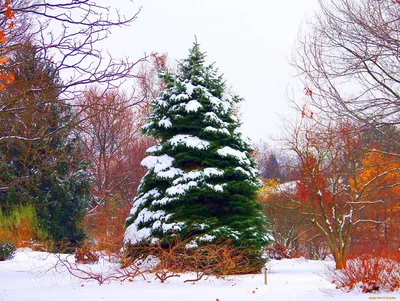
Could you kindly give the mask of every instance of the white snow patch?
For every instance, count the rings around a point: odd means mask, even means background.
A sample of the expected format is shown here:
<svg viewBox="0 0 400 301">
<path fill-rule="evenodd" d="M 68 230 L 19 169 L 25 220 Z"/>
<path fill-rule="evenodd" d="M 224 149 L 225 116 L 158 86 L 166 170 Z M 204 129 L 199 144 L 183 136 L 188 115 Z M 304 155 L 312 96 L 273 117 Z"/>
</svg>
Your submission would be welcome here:
<svg viewBox="0 0 400 301">
<path fill-rule="evenodd" d="M 206 242 L 211 242 L 215 240 L 217 238 L 213 235 L 206 234 L 198 238 L 199 241 Z"/>
<path fill-rule="evenodd" d="M 295 193 L 297 189 L 297 181 L 288 181 L 290 182 L 283 183 L 278 186 L 278 191 L 282 193 Z"/>
<path fill-rule="evenodd" d="M 159 197 L 160 195 L 159 191 L 156 189 L 152 189 L 136 199 L 130 212 L 130 215 L 132 215 L 136 214 L 138 208 L 147 201 L 150 196 L 154 197 L 155 198 Z"/>
<path fill-rule="evenodd" d="M 217 192 L 223 192 L 223 183 L 222 185 L 220 184 L 214 185 L 207 183 L 206 186 L 212 189 Z"/>
<path fill-rule="evenodd" d="M 166 191 L 167 194 L 172 196 L 175 195 L 181 195 L 183 194 L 192 187 L 193 187 L 197 186 L 197 182 L 193 181 L 188 182 L 190 183 L 184 184 L 178 184 L 174 186 L 168 188 Z"/>
<path fill-rule="evenodd" d="M 188 82 L 190 83 L 185 83 L 185 86 L 186 92 L 189 96 L 193 96 L 192 95 L 194 91 L 195 86 L 192 83 Z"/>
<path fill-rule="evenodd" d="M 171 179 L 175 177 L 184 173 L 182 169 L 172 167 L 167 170 L 158 172 L 156 176 L 160 178 Z"/>
<path fill-rule="evenodd" d="M 236 150 L 228 146 L 226 146 L 222 148 L 217 150 L 217 153 L 222 156 L 225 157 L 233 157 L 237 159 L 238 159 L 240 164 L 246 164 L 250 165 L 250 163 L 247 157 L 245 152 L 242 152 L 238 150 Z"/>
<path fill-rule="evenodd" d="M 228 101 L 224 101 L 214 96 L 213 96 L 209 98 L 209 101 L 214 105 L 219 108 L 221 108 L 224 113 L 227 113 L 231 107 L 231 105 Z"/>
<path fill-rule="evenodd" d="M 165 216 L 165 211 L 161 210 L 154 211 L 150 211 L 148 208 L 143 208 L 138 215 L 134 223 L 135 224 L 137 225 L 142 222 L 144 223 L 149 221 L 151 220 L 155 220 L 159 219 L 164 216 Z"/>
<path fill-rule="evenodd" d="M 145 124 L 142 126 L 143 131 L 144 130 L 151 126 L 152 124 L 153 126 L 153 122 L 149 122 Z"/>
<path fill-rule="evenodd" d="M 232 101 L 232 96 L 226 93 L 223 93 L 221 99 L 223 101 L 225 101 L 231 103 Z"/>
<path fill-rule="evenodd" d="M 156 200 L 151 203 L 154 205 L 164 205 L 171 202 L 171 201 L 175 200 L 175 198 L 163 197 L 162 199 Z M 169 215 L 167 215 L 166 220 L 168 216 Z"/>
<path fill-rule="evenodd" d="M 205 121 L 207 122 L 209 121 L 217 124 L 223 127 L 227 126 L 228 124 L 220 119 L 214 112 L 208 112 L 204 114 L 205 116 Z"/>
<path fill-rule="evenodd" d="M 245 170 L 241 167 L 236 167 L 235 170 L 240 172 L 249 177 L 250 175 L 251 177 L 251 173 Z"/>
<path fill-rule="evenodd" d="M 178 95 L 172 94 L 174 95 L 171 95 L 170 99 L 173 100 L 185 100 L 189 99 L 189 97 L 186 93 L 182 93 Z"/>
<path fill-rule="evenodd" d="M 189 112 L 197 112 L 200 107 L 201 109 L 202 105 L 196 100 L 192 100 L 188 102 L 185 106 L 186 111 Z"/>
<path fill-rule="evenodd" d="M 156 104 L 162 107 L 167 107 L 168 105 L 168 103 L 164 100 L 159 97 L 160 98 L 156 98 L 155 100 Z"/>
<path fill-rule="evenodd" d="M 204 175 L 208 177 L 215 176 L 222 176 L 224 175 L 224 171 L 221 170 L 217 168 L 205 168 L 204 171 Z"/>
<path fill-rule="evenodd" d="M 153 229 L 161 228 L 162 222 L 159 220 L 158 220 L 154 222 L 152 226 Z"/>
<path fill-rule="evenodd" d="M 197 242 L 194 240 L 190 241 L 185 247 L 186 249 L 190 249 L 197 248 L 198 246 Z"/>
<path fill-rule="evenodd" d="M 136 224 L 130 224 L 132 225 L 128 226 L 125 232 L 124 237 L 124 244 L 129 243 L 134 244 L 146 239 L 151 235 L 151 229 L 147 228 L 143 228 L 138 231 L 137 226 Z"/>
<path fill-rule="evenodd" d="M 149 153 L 153 153 L 161 150 L 162 148 L 162 146 L 160 145 L 155 145 L 157 146 L 153 146 L 147 149 L 146 152 Z"/>
<path fill-rule="evenodd" d="M 177 223 L 168 223 L 170 224 L 164 223 L 162 225 L 162 229 L 164 233 L 172 230 L 173 231 L 181 231 L 182 227 L 186 224 L 183 222 L 179 222 Z"/>
<path fill-rule="evenodd" d="M 183 178 L 185 181 L 190 180 L 194 180 L 199 178 L 203 175 L 202 174 L 200 171 L 196 170 L 193 170 L 187 173 L 183 174 Z"/>
<path fill-rule="evenodd" d="M 161 127 L 168 128 L 172 126 L 172 124 L 169 118 L 163 117 L 158 123 L 159 126 Z"/>
<path fill-rule="evenodd" d="M 195 136 L 189 135 L 185 135 L 179 134 L 170 139 L 169 138 L 169 143 L 174 146 L 180 145 L 184 145 L 190 148 L 203 149 L 204 149 L 208 148 L 210 143 Z"/>
<path fill-rule="evenodd" d="M 175 159 L 167 155 L 163 155 L 161 156 L 149 156 L 143 159 L 141 163 L 141 165 L 149 169 L 153 169 L 157 173 L 168 168 L 172 166 L 172 163 Z"/>
<path fill-rule="evenodd" d="M 204 128 L 204 131 L 209 132 L 217 132 L 222 133 L 228 135 L 230 135 L 230 132 L 225 128 L 214 128 L 216 127 L 206 126 L 208 127 Z"/>
<path fill-rule="evenodd" d="M 177 277 L 170 278 L 164 283 L 159 283 L 153 274 L 146 275 L 147 280 L 137 276 L 132 282 L 115 280 L 100 286 L 96 281 L 79 279 L 71 276 L 69 272 L 56 264 L 60 262 L 59 255 L 63 259 L 67 259 L 67 255 L 33 251 L 29 249 L 18 249 L 13 259 L 1 262 L 0 282 L 3 288 L 0 293 L 0 299 L 13 301 L 18 300 L 28 300 L 32 301 L 47 300 L 67 301 L 108 300 L 127 300 L 132 297 L 134 284 L 134 291 L 135 299 L 172 301 L 181 300 L 202 301 L 207 300 L 249 300 L 254 301 L 277 300 L 293 300 L 304 301 L 308 300 L 331 301 L 364 301 L 370 299 L 400 299 L 400 291 L 388 293 L 362 293 L 357 289 L 351 292 L 344 292 L 336 289 L 334 284 L 322 277 L 328 266 L 334 268 L 334 262 L 329 260 L 325 261 L 297 259 L 270 260 L 268 264 L 268 285 L 264 285 L 264 274 L 260 273 L 251 275 L 227 276 L 223 282 L 220 278 L 211 276 L 204 280 L 199 281 L 194 285 L 189 285 L 183 281 L 193 279 L 197 274 L 189 273 L 184 273 Z M 120 263 L 110 263 L 107 258 L 101 257 L 98 263 L 89 265 L 83 264 L 78 268 L 94 273 L 106 276 L 120 270 Z M 144 269 L 158 266 L 158 261 L 156 257 L 151 260 L 148 256 L 145 260 Z"/>
</svg>

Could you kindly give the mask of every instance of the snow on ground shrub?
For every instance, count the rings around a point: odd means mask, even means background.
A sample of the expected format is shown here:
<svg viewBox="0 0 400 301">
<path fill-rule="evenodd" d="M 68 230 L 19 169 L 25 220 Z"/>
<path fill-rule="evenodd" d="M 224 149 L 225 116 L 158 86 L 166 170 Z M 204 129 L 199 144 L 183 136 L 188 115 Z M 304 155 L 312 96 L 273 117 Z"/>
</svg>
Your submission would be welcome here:
<svg viewBox="0 0 400 301">
<path fill-rule="evenodd" d="M 13 258 L 16 250 L 16 245 L 10 242 L 0 242 L 0 261 L 4 261 Z"/>
<path fill-rule="evenodd" d="M 337 288 L 347 292 L 354 290 L 360 291 L 364 293 L 368 293 L 380 291 L 385 292 L 393 292 L 399 290 L 400 286 L 400 260 L 399 255 L 395 256 L 378 256 L 364 255 L 357 258 L 348 260 L 346 268 L 341 270 L 336 270 L 332 267 L 328 268 L 327 276 Z"/>
</svg>

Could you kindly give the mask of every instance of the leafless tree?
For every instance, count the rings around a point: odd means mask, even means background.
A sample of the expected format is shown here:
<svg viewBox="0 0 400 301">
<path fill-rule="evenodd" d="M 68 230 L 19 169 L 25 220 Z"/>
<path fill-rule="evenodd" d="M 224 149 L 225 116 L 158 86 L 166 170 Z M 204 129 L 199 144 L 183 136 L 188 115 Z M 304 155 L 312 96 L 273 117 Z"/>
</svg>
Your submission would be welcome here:
<svg viewBox="0 0 400 301">
<path fill-rule="evenodd" d="M 92 88 L 87 91 L 81 105 L 87 108 L 82 114 L 83 120 L 77 128 L 83 139 L 85 148 L 89 157 L 88 159 L 93 165 L 93 174 L 95 178 L 92 189 L 93 199 L 92 209 L 105 204 L 106 200 L 118 195 L 122 200 L 124 208 L 128 207 L 136 192 L 136 188 L 139 184 L 140 179 L 143 175 L 144 171 L 140 164 L 146 150 L 154 142 L 150 139 L 141 135 L 140 131 L 142 124 L 142 111 L 132 108 L 127 97 L 117 91 L 108 91 L 104 96 L 99 89 Z"/>
<path fill-rule="evenodd" d="M 308 23 L 300 37 L 293 56 L 293 65 L 297 68 L 300 77 L 303 81 L 308 98 L 317 109 L 330 115 L 347 116 L 362 122 L 367 125 L 377 126 L 391 124 L 398 125 L 400 121 L 400 62 L 399 58 L 400 40 L 400 1 L 365 0 L 361 1 L 353 0 L 318 0 L 320 7 L 320 12 Z"/>
<path fill-rule="evenodd" d="M 282 192 L 291 202 L 289 209 L 295 210 L 305 217 L 305 218 L 324 239 L 336 263 L 338 269 L 345 268 L 350 246 L 356 229 L 365 225 L 377 225 L 385 223 L 384 219 L 377 218 L 370 210 L 380 204 L 391 201 L 387 194 L 398 185 L 397 173 L 398 169 L 396 164 L 379 165 L 380 169 L 370 169 L 376 167 L 365 165 L 365 153 L 359 128 L 352 122 L 341 123 L 333 122 L 326 124 L 310 119 L 303 118 L 301 122 L 288 131 L 286 146 L 295 153 L 300 163 L 300 176 L 297 181 L 296 193 L 288 193 Z"/>
<path fill-rule="evenodd" d="M 113 11 L 111 7 L 99 5 L 95 1 L 83 0 L 55 0 L 51 1 L 39 0 L 17 0 L 12 3 L 12 8 L 15 15 L 16 25 L 22 20 L 24 25 L 23 30 L 28 32 L 25 38 L 31 40 L 44 57 L 52 58 L 57 71 L 61 76 L 66 75 L 60 87 L 60 94 L 67 99 L 76 99 L 86 85 L 94 83 L 103 84 L 107 87 L 117 87 L 121 80 L 137 76 L 132 70 L 142 58 L 132 62 L 128 58 L 116 59 L 109 53 L 102 51 L 99 44 L 109 36 L 113 28 L 129 26 L 135 21 L 141 9 L 128 16 L 122 16 L 118 10 Z M 20 41 L 11 38 L 10 48 L 17 47 Z"/>
<path fill-rule="evenodd" d="M 56 76 L 62 78 L 57 83 L 55 99 L 67 106 L 75 106 L 75 115 L 65 127 L 74 125 L 82 120 L 80 114 L 86 109 L 79 106 L 78 100 L 82 98 L 87 85 L 94 84 L 101 85 L 104 94 L 110 88 L 116 89 L 126 80 L 139 77 L 134 69 L 142 62 L 146 60 L 146 56 L 133 61 L 128 58 L 116 59 L 109 53 L 101 49 L 101 43 L 106 40 L 114 28 L 130 26 L 135 20 L 140 12 L 140 8 L 127 17 L 107 6 L 99 5 L 97 1 L 81 0 L 16 0 L 0 8 L 0 29 L 6 33 L 7 41 L 0 50 L 0 57 L 11 57 L 15 51 L 28 43 L 34 45 L 36 52 L 43 60 L 47 60 L 52 67 L 52 71 Z M 29 138 L 11 134 L 6 136 L 2 135 L 0 139 L 20 139 L 25 140 Z M 5 65 L 0 66 L 1 71 L 13 70 L 19 66 Z M 9 103 L 1 103 L 0 110 L 0 119 L 3 111 L 9 108 Z M 6 10 L 11 7 L 13 16 L 11 19 L 6 17 Z M 28 91 L 21 91 L 22 94 L 34 89 L 35 91 L 41 87 L 30 86 Z M 29 137 L 30 140 L 39 140 L 47 137 Z M 14 108 L 12 110 L 24 110 L 24 107 Z M 49 137 L 53 132 L 45 134 Z M 9 26 L 12 19 L 13 27 Z M 136 103 L 141 101 L 136 98 Z"/>
</svg>

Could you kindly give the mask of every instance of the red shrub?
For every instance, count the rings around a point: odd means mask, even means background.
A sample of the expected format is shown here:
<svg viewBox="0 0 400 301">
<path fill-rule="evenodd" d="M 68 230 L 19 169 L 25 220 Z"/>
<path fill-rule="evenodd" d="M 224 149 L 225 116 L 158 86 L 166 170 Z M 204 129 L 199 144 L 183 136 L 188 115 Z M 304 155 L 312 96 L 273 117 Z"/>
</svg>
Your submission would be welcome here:
<svg viewBox="0 0 400 301">
<path fill-rule="evenodd" d="M 270 246 L 266 248 L 266 251 L 268 258 L 273 259 L 279 260 L 287 258 L 292 258 L 292 255 L 290 250 L 283 245 L 278 243 L 275 243 Z"/>
<path fill-rule="evenodd" d="M 347 261 L 347 265 L 345 269 L 341 270 L 335 270 L 331 267 L 328 271 L 328 276 L 332 283 L 336 284 L 337 288 L 348 292 L 354 289 L 358 289 L 365 293 L 377 291 L 392 292 L 400 289 L 400 254 L 385 254 L 385 256 L 378 256 L 364 255 Z"/>
</svg>

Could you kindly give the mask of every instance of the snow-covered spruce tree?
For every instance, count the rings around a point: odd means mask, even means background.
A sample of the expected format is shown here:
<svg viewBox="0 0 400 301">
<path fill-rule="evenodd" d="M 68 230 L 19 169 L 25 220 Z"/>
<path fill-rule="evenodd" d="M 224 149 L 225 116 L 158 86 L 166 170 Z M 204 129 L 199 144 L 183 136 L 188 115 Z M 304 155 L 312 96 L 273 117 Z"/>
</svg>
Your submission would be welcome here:
<svg viewBox="0 0 400 301">
<path fill-rule="evenodd" d="M 217 75 L 214 66 L 205 66 L 204 61 L 205 56 L 196 43 L 190 51 L 189 57 L 181 62 L 179 74 L 160 73 L 167 87 L 152 103 L 152 112 L 147 123 L 143 128 L 143 132 L 158 139 L 159 144 L 148 149 L 149 156 L 142 161 L 142 165 L 148 168 L 148 172 L 143 178 L 138 190 L 138 194 L 126 223 L 125 244 L 128 258 L 130 246 L 147 245 L 161 242 L 169 245 L 175 236 L 187 241 L 186 248 L 196 248 L 202 245 L 219 241 L 231 241 L 234 246 L 251 254 L 252 262 L 260 267 L 263 263 L 261 251 L 268 241 L 265 218 L 261 207 L 256 200 L 256 194 L 260 184 L 254 160 L 249 154 L 252 150 L 249 144 L 243 140 L 238 130 L 240 123 L 234 113 L 235 104 L 242 100 L 237 96 L 230 96 L 227 92 L 222 77 Z"/>
</svg>

